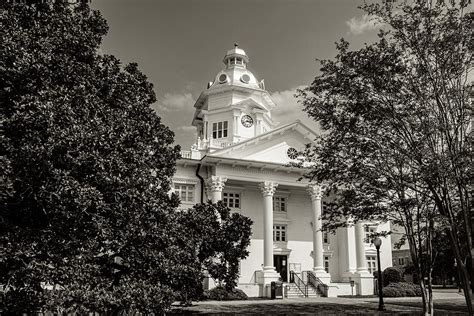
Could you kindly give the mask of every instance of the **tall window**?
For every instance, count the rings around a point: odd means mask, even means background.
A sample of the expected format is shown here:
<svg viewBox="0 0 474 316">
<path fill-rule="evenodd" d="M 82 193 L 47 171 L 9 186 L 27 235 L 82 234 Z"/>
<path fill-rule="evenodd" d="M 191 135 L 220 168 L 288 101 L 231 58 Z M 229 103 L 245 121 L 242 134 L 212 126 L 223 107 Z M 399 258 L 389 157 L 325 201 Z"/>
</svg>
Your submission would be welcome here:
<svg viewBox="0 0 474 316">
<path fill-rule="evenodd" d="M 240 194 L 238 193 L 232 193 L 224 192 L 223 195 L 223 201 L 226 206 L 230 208 L 240 208 Z"/>
<path fill-rule="evenodd" d="M 329 244 L 329 236 L 328 232 L 324 231 L 323 234 L 323 243 L 325 244 Z"/>
<path fill-rule="evenodd" d="M 372 275 L 376 270 L 376 256 L 367 256 L 367 264 L 368 270 Z"/>
<path fill-rule="evenodd" d="M 273 210 L 276 212 L 286 212 L 286 198 L 284 197 L 274 196 L 273 199 Z"/>
<path fill-rule="evenodd" d="M 365 242 L 370 244 L 372 243 L 371 239 L 373 238 L 369 237 L 376 232 L 376 227 L 372 226 L 365 226 Z"/>
<path fill-rule="evenodd" d="M 175 193 L 177 193 L 180 198 L 182 202 L 194 202 L 194 185 L 186 184 L 175 184 Z"/>
<path fill-rule="evenodd" d="M 324 256 L 324 268 L 327 273 L 329 273 L 329 256 Z"/>
<path fill-rule="evenodd" d="M 278 242 L 285 242 L 287 241 L 286 226 L 287 225 L 274 225 L 273 228 L 273 241 Z"/>
<path fill-rule="evenodd" d="M 228 129 L 228 121 L 225 121 L 221 122 L 213 123 L 213 137 L 214 139 L 223 138 L 227 137 Z"/>
</svg>

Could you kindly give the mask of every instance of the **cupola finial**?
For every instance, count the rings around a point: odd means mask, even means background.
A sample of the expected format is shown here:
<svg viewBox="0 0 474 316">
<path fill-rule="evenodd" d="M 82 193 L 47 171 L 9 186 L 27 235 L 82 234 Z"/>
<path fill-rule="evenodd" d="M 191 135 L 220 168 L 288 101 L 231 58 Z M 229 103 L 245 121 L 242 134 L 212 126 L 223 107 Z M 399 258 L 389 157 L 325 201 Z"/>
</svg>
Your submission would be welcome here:
<svg viewBox="0 0 474 316">
<path fill-rule="evenodd" d="M 240 45 L 238 43 L 234 43 L 234 47 L 236 48 Z"/>
</svg>

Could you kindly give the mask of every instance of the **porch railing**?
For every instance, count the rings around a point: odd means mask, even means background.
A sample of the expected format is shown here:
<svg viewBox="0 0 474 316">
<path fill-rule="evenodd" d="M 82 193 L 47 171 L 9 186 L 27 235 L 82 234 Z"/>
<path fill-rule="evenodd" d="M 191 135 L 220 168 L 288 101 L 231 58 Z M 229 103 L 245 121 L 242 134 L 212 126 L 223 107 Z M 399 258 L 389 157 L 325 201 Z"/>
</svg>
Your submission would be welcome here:
<svg viewBox="0 0 474 316">
<path fill-rule="evenodd" d="M 305 271 L 302 273 L 306 274 L 306 278 L 308 285 L 315 289 L 318 293 L 319 292 L 322 297 L 327 297 L 328 295 L 328 285 L 324 284 L 313 272 L 314 271 Z"/>
<path fill-rule="evenodd" d="M 304 297 L 308 297 L 308 285 L 300 278 L 298 274 L 291 270 L 290 273 L 290 282 L 294 283 L 304 296 Z"/>
</svg>

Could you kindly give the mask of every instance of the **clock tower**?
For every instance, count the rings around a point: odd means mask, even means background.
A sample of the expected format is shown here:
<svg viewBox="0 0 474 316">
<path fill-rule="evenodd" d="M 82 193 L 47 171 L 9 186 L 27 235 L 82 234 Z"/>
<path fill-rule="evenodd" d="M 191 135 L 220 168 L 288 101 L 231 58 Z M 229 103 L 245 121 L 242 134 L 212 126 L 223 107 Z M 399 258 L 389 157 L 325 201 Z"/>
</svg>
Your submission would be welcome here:
<svg viewBox="0 0 474 316">
<path fill-rule="evenodd" d="M 276 106 L 265 89 L 264 80 L 258 81 L 254 74 L 248 69 L 249 58 L 245 52 L 235 44 L 233 49 L 227 51 L 223 60 L 224 68 L 218 72 L 213 81 L 208 82 L 207 89 L 201 93 L 194 106 L 195 110 L 192 125 L 197 127 L 197 149 L 209 152 L 217 150 L 270 131 L 274 128 L 275 124 L 272 119 L 271 110 Z"/>
</svg>

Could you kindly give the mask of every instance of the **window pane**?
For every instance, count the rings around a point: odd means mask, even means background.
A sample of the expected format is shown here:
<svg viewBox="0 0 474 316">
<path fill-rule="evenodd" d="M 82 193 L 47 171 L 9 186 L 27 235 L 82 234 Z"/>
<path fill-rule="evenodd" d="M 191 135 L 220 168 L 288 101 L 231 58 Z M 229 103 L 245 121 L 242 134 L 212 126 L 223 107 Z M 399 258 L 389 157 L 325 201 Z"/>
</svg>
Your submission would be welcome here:
<svg viewBox="0 0 474 316">
<path fill-rule="evenodd" d="M 227 129 L 228 127 L 228 121 L 224 121 L 223 123 L 224 125 L 224 129 Z"/>
<path fill-rule="evenodd" d="M 216 131 L 217 129 L 217 123 L 213 123 L 213 131 Z"/>
</svg>

